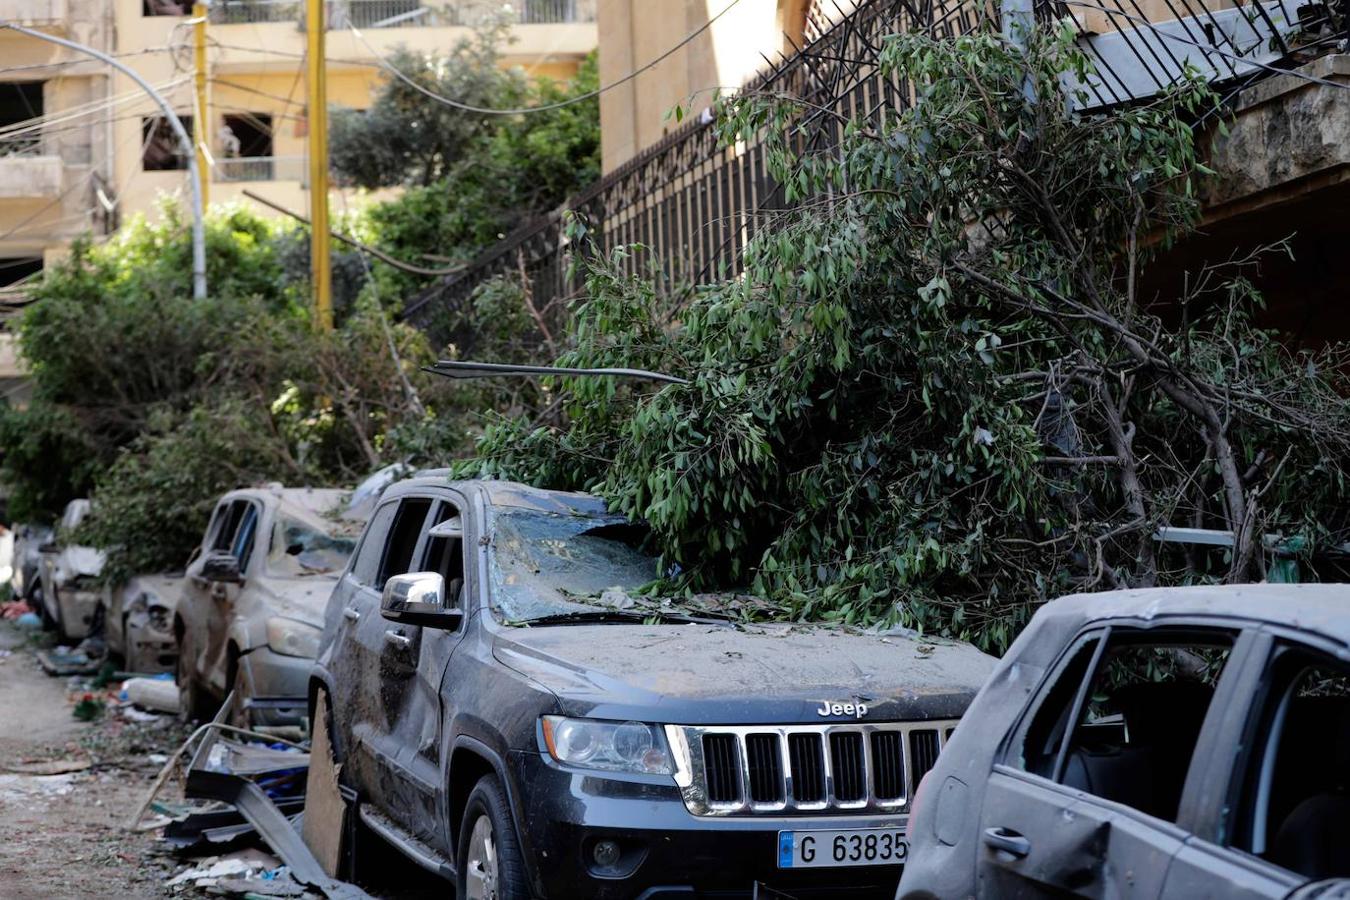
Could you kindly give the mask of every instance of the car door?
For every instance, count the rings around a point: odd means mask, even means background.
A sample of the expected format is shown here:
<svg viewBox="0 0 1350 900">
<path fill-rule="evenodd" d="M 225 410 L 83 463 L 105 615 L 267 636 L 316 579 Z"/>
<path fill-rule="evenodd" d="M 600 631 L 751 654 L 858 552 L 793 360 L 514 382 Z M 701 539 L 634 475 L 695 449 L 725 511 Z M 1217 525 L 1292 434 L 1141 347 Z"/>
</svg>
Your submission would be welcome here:
<svg viewBox="0 0 1350 900">
<path fill-rule="evenodd" d="M 1216 626 L 1121 623 L 1082 634 L 1039 689 L 1028 713 L 1006 740 L 990 776 L 980 817 L 981 844 L 977 861 L 977 895 L 982 898 L 1099 897 L 1159 898 L 1168 868 L 1188 837 L 1183 799 L 1192 765 L 1204 766 L 1194 755 L 1203 725 L 1224 685 L 1240 634 L 1236 630 Z"/>
<path fill-rule="evenodd" d="M 212 655 L 208 636 L 212 631 L 221 632 L 221 608 L 232 590 L 237 592 L 237 586 L 207 579 L 203 573 L 206 558 L 213 552 L 229 552 L 248 502 L 243 499 L 230 498 L 219 503 L 204 536 L 202 550 L 188 566 L 185 575 L 182 599 L 177 615 L 184 625 L 182 648 L 190 660 L 189 669 L 199 679 L 206 680 Z"/>
<path fill-rule="evenodd" d="M 365 702 L 362 692 L 369 688 L 363 674 L 374 662 L 365 657 L 358 633 L 361 620 L 379 617 L 379 595 L 374 589 L 389 530 L 399 507 L 398 500 L 385 502 L 376 509 L 346 570 L 336 583 L 326 616 L 326 625 L 331 635 L 331 645 L 328 649 L 327 665 L 332 677 L 332 710 L 340 734 L 349 734 L 358 702 Z"/>
<path fill-rule="evenodd" d="M 1309 896 L 1337 881 L 1342 893 L 1350 886 L 1350 661 L 1343 648 L 1274 628 L 1260 635 L 1245 667 L 1238 696 L 1214 739 L 1199 796 L 1200 811 L 1194 835 L 1187 841 L 1168 872 L 1164 895 L 1169 900 L 1216 898 L 1255 900 L 1292 897 L 1302 885 Z"/>
<path fill-rule="evenodd" d="M 378 761 L 387 777 L 384 782 L 395 787 L 389 792 L 387 812 L 404 830 L 433 847 L 439 843 L 436 802 L 441 782 L 441 683 L 450 658 L 463 634 L 463 625 L 453 630 L 386 623 L 386 636 L 379 663 L 384 732 L 377 737 Z M 449 492 L 436 501 L 408 572 L 429 571 L 440 573 L 446 586 L 445 602 L 448 608 L 458 608 L 463 602 L 465 569 L 462 510 L 463 499 Z"/>
<path fill-rule="evenodd" d="M 352 753 L 349 759 L 355 775 L 377 803 L 387 794 L 388 786 L 385 781 L 388 769 L 380 757 L 390 723 L 386 692 L 395 689 L 393 679 L 386 680 L 386 645 L 397 642 L 407 628 L 387 621 L 380 614 L 380 599 L 385 583 L 391 575 L 408 572 L 435 502 L 432 497 L 419 494 L 404 494 L 390 500 L 393 512 L 380 549 L 380 560 L 374 578 L 358 587 L 359 620 L 353 623 L 349 641 L 358 670 L 359 698 L 351 710 Z"/>
</svg>

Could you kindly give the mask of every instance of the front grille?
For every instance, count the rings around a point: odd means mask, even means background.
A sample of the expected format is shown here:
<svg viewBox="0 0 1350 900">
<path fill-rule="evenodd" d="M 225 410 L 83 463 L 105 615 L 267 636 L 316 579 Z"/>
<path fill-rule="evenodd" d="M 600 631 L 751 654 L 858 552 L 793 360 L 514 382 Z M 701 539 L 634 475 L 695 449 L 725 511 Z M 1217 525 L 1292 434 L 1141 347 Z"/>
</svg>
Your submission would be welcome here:
<svg viewBox="0 0 1350 900">
<path fill-rule="evenodd" d="M 813 733 L 795 733 L 788 736 L 790 770 L 792 774 L 792 793 L 797 805 L 824 803 L 826 798 L 825 785 L 825 765 L 820 735 Z"/>
<path fill-rule="evenodd" d="M 954 721 L 904 723 L 766 726 L 667 726 L 667 732 L 677 760 L 676 778 L 690 812 L 700 815 L 805 814 L 824 811 L 853 812 L 904 812 L 920 778 L 932 768 L 955 725 Z"/>
<path fill-rule="evenodd" d="M 764 805 L 783 802 L 785 788 L 779 735 L 774 734 L 751 734 L 746 737 L 746 750 L 750 800 Z"/>
<path fill-rule="evenodd" d="M 911 763 L 914 773 L 915 785 L 935 765 L 940 749 L 939 732 L 935 730 L 915 730 L 909 734 Z"/>
<path fill-rule="evenodd" d="M 708 734 L 703 737 L 703 745 L 706 775 L 707 795 L 710 802 L 723 804 L 740 802 L 741 798 L 738 747 L 735 736 L 723 734 Z"/>
<path fill-rule="evenodd" d="M 829 734 L 830 754 L 833 776 L 834 797 L 841 803 L 856 803 L 865 799 L 867 790 L 862 734 L 854 731 L 837 731 Z"/>
<path fill-rule="evenodd" d="M 896 731 L 878 731 L 871 734 L 872 748 L 873 776 L 874 793 L 878 800 L 891 801 L 903 798 L 905 794 L 903 733 Z"/>
</svg>

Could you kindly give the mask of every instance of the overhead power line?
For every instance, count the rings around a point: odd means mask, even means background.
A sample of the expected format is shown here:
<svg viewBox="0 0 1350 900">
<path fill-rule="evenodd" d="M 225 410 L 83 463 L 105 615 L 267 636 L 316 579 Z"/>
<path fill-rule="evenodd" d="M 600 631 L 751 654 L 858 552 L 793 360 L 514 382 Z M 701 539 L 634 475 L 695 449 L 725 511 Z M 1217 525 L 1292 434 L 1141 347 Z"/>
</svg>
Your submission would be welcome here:
<svg viewBox="0 0 1350 900">
<path fill-rule="evenodd" d="M 738 4 L 741 0 L 731 0 L 723 9 L 676 44 L 646 64 L 615 81 L 583 94 L 560 101 L 539 106 L 508 109 L 480 107 L 442 96 L 419 84 L 392 64 L 374 48 L 354 25 L 349 25 L 350 30 L 375 58 L 380 66 L 408 85 L 434 101 L 468 112 L 487 115 L 516 115 L 550 111 L 595 98 L 636 78 L 655 67 L 698 37 Z"/>
<path fill-rule="evenodd" d="M 391 256 L 378 249 L 362 243 L 335 230 L 329 230 L 330 235 L 340 241 L 359 250 L 369 254 L 395 268 L 414 274 L 429 276 L 443 276 L 457 273 L 465 267 L 461 266 L 434 269 L 417 266 Z M 307 226 L 312 226 L 308 218 L 245 188 L 241 193 L 247 197 L 289 217 Z"/>
</svg>

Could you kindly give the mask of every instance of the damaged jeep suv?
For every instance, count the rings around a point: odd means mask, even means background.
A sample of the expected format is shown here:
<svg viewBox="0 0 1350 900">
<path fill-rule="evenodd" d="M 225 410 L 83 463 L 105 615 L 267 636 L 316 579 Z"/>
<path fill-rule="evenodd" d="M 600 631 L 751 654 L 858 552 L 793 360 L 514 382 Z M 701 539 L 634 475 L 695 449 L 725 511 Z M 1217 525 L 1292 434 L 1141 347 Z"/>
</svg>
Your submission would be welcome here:
<svg viewBox="0 0 1350 900">
<path fill-rule="evenodd" d="M 911 796 L 995 662 L 968 645 L 795 626 L 740 626 L 629 593 L 659 575 L 657 559 L 643 551 L 644 532 L 588 495 L 547 492 L 509 483 L 419 477 L 386 491 L 331 599 L 310 692 L 317 755 L 330 746 L 332 755 L 311 765 L 306 837 L 315 848 L 337 846 L 335 804 L 345 802 L 362 825 L 354 834 L 376 833 L 419 864 L 457 882 L 459 897 L 670 897 L 712 892 L 720 896 L 890 896 L 907 855 L 906 823 Z"/>
</svg>

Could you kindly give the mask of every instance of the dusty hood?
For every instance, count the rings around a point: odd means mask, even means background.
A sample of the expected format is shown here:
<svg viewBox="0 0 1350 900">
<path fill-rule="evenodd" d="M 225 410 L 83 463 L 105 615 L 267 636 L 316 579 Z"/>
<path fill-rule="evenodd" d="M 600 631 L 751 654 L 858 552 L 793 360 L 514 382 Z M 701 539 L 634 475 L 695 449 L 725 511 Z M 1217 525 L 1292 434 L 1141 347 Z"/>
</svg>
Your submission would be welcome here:
<svg viewBox="0 0 1350 900">
<path fill-rule="evenodd" d="M 261 577 L 250 587 L 257 592 L 259 600 L 266 605 L 268 615 L 295 619 L 322 628 L 324 623 L 324 611 L 337 579 L 336 575 L 315 575 L 293 578 Z"/>
<path fill-rule="evenodd" d="M 965 644 L 922 640 L 908 636 L 871 636 L 830 629 L 756 628 L 746 630 L 704 625 L 638 625 L 608 624 L 504 629 L 495 641 L 497 659 L 558 695 L 566 712 L 604 717 L 637 717 L 679 724 L 727 722 L 836 721 L 844 716 L 818 714 L 823 703 L 851 703 L 866 705 L 865 720 L 958 717 L 995 666 L 996 660 Z"/>
<path fill-rule="evenodd" d="M 105 561 L 103 552 L 91 547 L 79 546 L 69 546 L 63 549 L 58 559 L 57 568 L 58 581 L 62 583 L 83 576 L 94 577 L 100 574 Z"/>
</svg>

